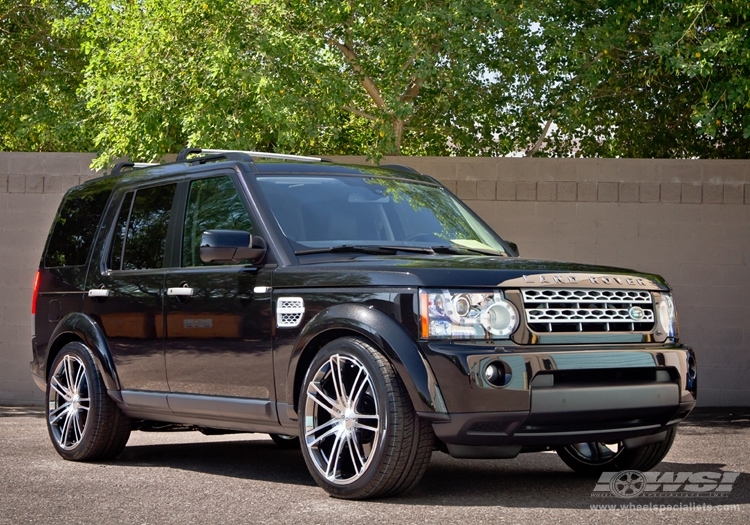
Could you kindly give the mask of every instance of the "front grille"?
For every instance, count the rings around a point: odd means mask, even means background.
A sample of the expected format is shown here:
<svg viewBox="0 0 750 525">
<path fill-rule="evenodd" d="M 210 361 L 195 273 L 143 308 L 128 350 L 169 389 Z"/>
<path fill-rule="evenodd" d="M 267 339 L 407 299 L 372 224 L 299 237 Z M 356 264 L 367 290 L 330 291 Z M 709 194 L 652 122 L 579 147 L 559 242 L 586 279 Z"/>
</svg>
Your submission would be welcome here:
<svg viewBox="0 0 750 525">
<path fill-rule="evenodd" d="M 614 290 L 564 289 L 522 289 L 527 324 L 530 330 L 537 333 L 614 332 L 650 332 L 654 326 L 655 318 L 651 294 L 646 291 Z"/>
</svg>

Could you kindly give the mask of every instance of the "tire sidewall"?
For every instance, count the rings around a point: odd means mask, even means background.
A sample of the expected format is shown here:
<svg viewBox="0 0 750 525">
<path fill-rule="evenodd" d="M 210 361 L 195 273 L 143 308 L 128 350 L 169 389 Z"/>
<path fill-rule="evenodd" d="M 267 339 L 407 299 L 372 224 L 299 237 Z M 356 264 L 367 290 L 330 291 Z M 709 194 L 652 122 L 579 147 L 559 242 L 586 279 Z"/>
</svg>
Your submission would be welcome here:
<svg viewBox="0 0 750 525">
<path fill-rule="evenodd" d="M 371 347 L 370 344 L 354 337 L 345 337 L 333 341 L 324 346 L 308 367 L 300 391 L 299 404 L 300 440 L 303 456 L 309 471 L 319 485 L 323 486 L 331 494 L 349 497 L 365 489 L 373 482 L 377 483 L 377 477 L 382 475 L 381 466 L 386 450 L 393 447 L 394 435 L 393 423 L 395 407 L 395 402 L 388 394 L 388 387 L 379 364 L 369 352 L 359 346 Z M 380 419 L 379 439 L 377 448 L 373 452 L 365 473 L 358 479 L 348 484 L 332 484 L 321 475 L 307 447 L 305 436 L 305 428 L 307 393 L 308 386 L 319 369 L 335 354 L 354 357 L 365 367 L 370 376 L 377 399 Z"/>
<path fill-rule="evenodd" d="M 91 435 L 94 430 L 95 424 L 100 415 L 100 401 L 103 394 L 97 368 L 90 350 L 83 343 L 73 342 L 64 346 L 55 358 L 50 369 L 47 380 L 45 407 L 45 417 L 48 433 L 53 444 L 58 453 L 65 459 L 76 460 L 86 456 L 91 443 Z M 51 380 L 53 375 L 59 364 L 68 354 L 77 357 L 83 362 L 88 385 L 89 397 L 89 409 L 81 439 L 75 447 L 65 449 L 60 446 L 56 439 L 49 420 Z"/>
</svg>

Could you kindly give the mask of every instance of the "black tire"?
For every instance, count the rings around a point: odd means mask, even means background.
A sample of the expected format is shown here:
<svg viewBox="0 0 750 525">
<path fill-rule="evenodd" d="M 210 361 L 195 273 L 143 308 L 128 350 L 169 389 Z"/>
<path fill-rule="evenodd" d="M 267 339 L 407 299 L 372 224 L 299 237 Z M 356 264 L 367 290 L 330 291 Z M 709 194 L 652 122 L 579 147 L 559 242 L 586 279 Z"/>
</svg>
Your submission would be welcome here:
<svg viewBox="0 0 750 525">
<path fill-rule="evenodd" d="M 300 449 L 300 442 L 299 437 L 295 436 L 291 436 L 284 434 L 269 434 L 274 443 L 278 446 L 283 449 Z"/>
<path fill-rule="evenodd" d="M 49 435 L 58 453 L 65 459 L 75 461 L 105 460 L 114 458 L 122 451 L 129 438 L 131 427 L 131 422 L 108 395 L 99 370 L 96 365 L 90 349 L 82 343 L 73 342 L 64 346 L 53 362 L 47 382 L 47 395 L 46 418 Z"/>
<path fill-rule="evenodd" d="M 368 342 L 356 337 L 343 337 L 327 344 L 315 357 L 309 367 L 302 385 L 299 401 L 300 434 L 304 459 L 315 481 L 332 496 L 347 499 L 364 499 L 401 494 L 416 485 L 426 470 L 433 450 L 434 436 L 431 425 L 417 416 L 405 387 L 389 361 Z"/>
<path fill-rule="evenodd" d="M 602 442 L 580 443 L 557 448 L 557 452 L 560 458 L 572 469 L 581 474 L 589 476 L 597 476 L 606 471 L 613 472 L 619 472 L 629 470 L 648 471 L 660 463 L 670 450 L 676 434 L 676 427 L 674 426 L 667 430 L 667 435 L 663 441 L 637 448 L 629 449 L 618 445 L 616 450 Z"/>
</svg>

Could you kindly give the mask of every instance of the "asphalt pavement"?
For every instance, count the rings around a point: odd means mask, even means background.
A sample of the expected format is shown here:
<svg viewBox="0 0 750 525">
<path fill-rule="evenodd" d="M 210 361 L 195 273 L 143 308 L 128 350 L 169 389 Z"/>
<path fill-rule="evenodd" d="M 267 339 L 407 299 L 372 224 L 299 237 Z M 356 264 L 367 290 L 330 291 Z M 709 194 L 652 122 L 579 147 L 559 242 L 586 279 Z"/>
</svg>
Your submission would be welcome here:
<svg viewBox="0 0 750 525">
<path fill-rule="evenodd" d="M 336 500 L 317 487 L 308 473 L 299 450 L 281 450 L 264 434 L 238 434 L 208 437 L 196 432 L 133 433 L 124 452 L 112 462 L 78 463 L 61 460 L 49 441 L 42 410 L 35 408 L 0 408 L 0 524 L 46 523 L 73 524 L 182 524 L 205 523 L 229 524 L 292 523 L 315 524 L 506 523 L 562 524 L 636 522 L 640 524 L 665 523 L 750 524 L 750 409 L 699 409 L 680 427 L 673 448 L 654 473 L 640 478 L 640 491 L 646 481 L 651 490 L 629 496 L 607 481 L 582 477 L 572 472 L 553 452 L 524 454 L 512 460 L 457 460 L 436 451 L 423 479 L 415 489 L 400 497 L 365 502 Z"/>
</svg>

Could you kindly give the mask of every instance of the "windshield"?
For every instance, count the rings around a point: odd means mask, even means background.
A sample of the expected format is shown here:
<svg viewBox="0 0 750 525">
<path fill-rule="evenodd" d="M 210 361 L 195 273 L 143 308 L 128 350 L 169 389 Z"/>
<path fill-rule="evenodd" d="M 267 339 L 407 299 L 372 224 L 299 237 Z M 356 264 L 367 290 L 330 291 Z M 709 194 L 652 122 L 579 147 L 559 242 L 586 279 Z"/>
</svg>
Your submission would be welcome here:
<svg viewBox="0 0 750 525">
<path fill-rule="evenodd" d="M 442 187 L 410 180 L 372 177 L 334 176 L 306 177 L 284 176 L 260 176 L 258 180 L 280 227 L 298 253 L 353 246 L 360 247 L 386 247 L 395 249 L 399 247 L 425 248 L 431 250 L 450 247 L 454 252 L 477 252 L 504 256 L 505 249 L 492 232 L 478 220 L 465 206 Z"/>
</svg>

